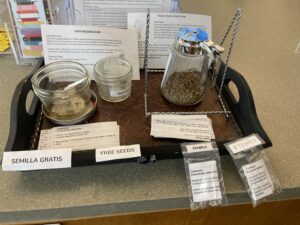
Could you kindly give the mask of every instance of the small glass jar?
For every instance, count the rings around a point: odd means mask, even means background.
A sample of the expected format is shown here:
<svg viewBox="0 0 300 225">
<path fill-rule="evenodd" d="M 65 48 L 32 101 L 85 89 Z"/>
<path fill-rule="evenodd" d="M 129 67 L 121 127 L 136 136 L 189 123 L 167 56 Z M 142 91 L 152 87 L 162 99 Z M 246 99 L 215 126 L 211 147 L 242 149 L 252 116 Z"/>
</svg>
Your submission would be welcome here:
<svg viewBox="0 0 300 225">
<path fill-rule="evenodd" d="M 209 64 L 209 59 L 206 52 L 203 48 L 203 43 L 208 40 L 208 36 L 206 32 L 200 29 L 194 28 L 181 28 L 176 36 L 176 40 L 169 56 L 161 86 L 161 90 L 164 97 L 170 102 L 178 105 L 187 106 L 198 104 L 203 99 Z"/>
<path fill-rule="evenodd" d="M 107 101 L 112 102 L 118 102 L 122 101 L 126 99 L 130 96 L 131 92 L 132 78 L 132 67 L 130 63 L 126 60 L 122 58 L 116 57 L 106 57 L 96 63 L 94 67 L 94 75 L 98 88 L 99 93 L 102 98 Z"/>
<path fill-rule="evenodd" d="M 90 90 L 90 83 L 88 73 L 85 67 L 78 63 L 70 61 L 60 61 L 48 64 L 36 71 L 31 80 L 34 91 L 42 103 L 44 114 L 53 121 L 71 121 L 85 115 L 88 110 L 90 110 L 91 99 Z"/>
</svg>

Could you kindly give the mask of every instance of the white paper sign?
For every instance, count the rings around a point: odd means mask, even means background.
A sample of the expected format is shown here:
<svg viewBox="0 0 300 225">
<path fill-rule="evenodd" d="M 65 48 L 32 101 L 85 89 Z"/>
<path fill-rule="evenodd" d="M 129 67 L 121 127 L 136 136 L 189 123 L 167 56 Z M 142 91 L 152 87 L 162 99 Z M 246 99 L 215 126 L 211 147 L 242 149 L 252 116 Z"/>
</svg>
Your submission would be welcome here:
<svg viewBox="0 0 300 225">
<path fill-rule="evenodd" d="M 175 39 L 177 33 L 181 27 L 195 27 L 200 28 L 206 31 L 210 39 L 212 38 L 211 16 L 200 15 L 194 14 L 172 13 L 151 13 L 150 18 L 149 48 L 148 51 L 148 60 L 149 68 L 165 68 L 169 54 L 170 49 L 171 49 Z M 143 68 L 144 64 L 144 50 L 145 46 L 146 26 L 146 21 L 147 13 L 128 13 L 128 28 L 132 29 L 136 29 L 138 35 L 139 47 L 140 68 Z"/>
<path fill-rule="evenodd" d="M 258 135 L 255 134 L 248 136 L 237 141 L 227 145 L 227 146 L 232 152 L 233 154 L 238 153 L 242 151 L 248 150 L 248 149 L 256 147 L 261 145 L 264 144 L 257 136 Z"/>
<path fill-rule="evenodd" d="M 213 161 L 210 161 L 195 163 L 188 164 L 189 171 L 190 175 L 191 184 L 193 199 L 194 202 L 200 202 L 214 200 L 220 200 L 222 199 L 218 174 L 217 168 L 215 160 L 211 160 Z"/>
<path fill-rule="evenodd" d="M 99 123 L 95 123 L 79 125 L 67 126 L 57 127 L 47 130 L 43 130 L 41 131 L 38 149 L 64 148 L 71 148 L 75 150 L 93 149 L 103 147 L 117 146 L 120 145 L 119 131 L 119 127 L 116 122 L 101 122 Z"/>
<path fill-rule="evenodd" d="M 21 151 L 7 152 L 3 152 L 2 166 L 3 171 L 20 171 L 39 170 L 48 169 L 67 168 L 71 168 L 71 157 L 72 153 L 71 149 L 50 149 L 46 151 L 42 150 Z"/>
<path fill-rule="evenodd" d="M 53 62 L 64 60 L 68 60 L 77 62 L 83 64 L 87 69 L 91 78 L 93 78 L 93 68 L 96 62 L 105 57 L 112 56 L 117 56 L 124 55 L 125 59 L 129 61 L 133 68 L 133 80 L 139 80 L 139 64 L 137 40 L 136 30 L 131 30 L 108 28 L 104 28 L 89 26 L 54 25 L 41 25 L 43 44 L 45 63 L 46 64 Z"/>
<path fill-rule="evenodd" d="M 86 25 L 104 26 L 108 27 L 125 28 L 127 27 L 127 12 L 147 12 L 148 8 L 152 12 L 170 12 L 178 10 L 178 6 L 177 1 L 171 0 L 104 0 L 74 0 L 74 7 L 78 13 L 83 18 Z"/>
<path fill-rule="evenodd" d="M 174 138 L 192 140 L 209 141 L 215 138 L 214 133 L 212 127 L 211 120 L 207 116 L 199 115 L 165 115 L 155 114 L 157 115 L 152 115 L 151 120 L 151 135 L 155 137 L 166 138 Z"/>
<path fill-rule="evenodd" d="M 258 161 L 246 165 L 242 167 L 243 170 L 250 188 L 251 193 L 254 200 L 258 200 L 265 197 L 270 195 L 273 194 L 274 190 L 274 186 L 263 160 L 258 160 Z"/>
<path fill-rule="evenodd" d="M 136 144 L 138 145 L 120 146 L 106 148 L 102 148 L 96 149 L 96 162 L 100 162 L 113 160 L 120 159 L 133 158 L 141 156 L 141 154 L 140 145 Z"/>
<path fill-rule="evenodd" d="M 187 145 L 186 148 L 188 153 L 201 152 L 207 151 L 211 151 L 214 150 L 214 146 L 213 148 L 212 143 L 197 143 L 199 144 L 195 144 Z"/>
</svg>

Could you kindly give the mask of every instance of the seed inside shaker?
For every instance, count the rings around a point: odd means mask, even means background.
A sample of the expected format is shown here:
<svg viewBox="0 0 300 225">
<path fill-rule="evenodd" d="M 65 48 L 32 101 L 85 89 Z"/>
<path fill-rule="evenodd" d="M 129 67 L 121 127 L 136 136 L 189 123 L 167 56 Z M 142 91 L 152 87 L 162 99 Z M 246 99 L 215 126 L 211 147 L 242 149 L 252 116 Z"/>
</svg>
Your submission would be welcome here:
<svg viewBox="0 0 300 225">
<path fill-rule="evenodd" d="M 182 105 L 191 105 L 196 104 L 201 100 L 203 93 L 203 91 L 199 88 L 201 87 L 200 82 L 200 76 L 198 71 L 188 71 L 184 72 L 176 72 L 172 74 L 166 82 L 162 89 L 162 92 L 165 98 L 171 102 L 175 104 Z"/>
</svg>

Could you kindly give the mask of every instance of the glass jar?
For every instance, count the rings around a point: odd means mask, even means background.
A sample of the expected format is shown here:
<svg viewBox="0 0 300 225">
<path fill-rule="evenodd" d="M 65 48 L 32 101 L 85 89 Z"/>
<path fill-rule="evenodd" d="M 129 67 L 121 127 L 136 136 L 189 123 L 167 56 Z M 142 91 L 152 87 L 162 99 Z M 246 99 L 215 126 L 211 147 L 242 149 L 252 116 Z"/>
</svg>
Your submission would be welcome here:
<svg viewBox="0 0 300 225">
<path fill-rule="evenodd" d="M 205 86 L 209 64 L 209 58 L 206 51 L 203 47 L 203 43 L 208 40 L 208 36 L 206 32 L 200 29 L 194 28 L 181 28 L 178 33 L 167 63 L 164 75 L 161 85 L 161 90 L 164 97 L 170 102 L 178 105 L 187 106 L 194 105 L 200 102 L 204 96 Z"/>
<path fill-rule="evenodd" d="M 84 115 L 90 108 L 91 101 L 90 90 L 90 83 L 88 73 L 85 67 L 78 63 L 70 61 L 60 61 L 48 64 L 36 71 L 31 80 L 34 92 L 42 102 L 44 114 L 53 121 L 71 121 Z"/>
<path fill-rule="evenodd" d="M 106 57 L 96 63 L 94 67 L 94 75 L 98 88 L 99 93 L 102 98 L 107 101 L 112 102 L 118 102 L 122 101 L 126 99 L 130 96 L 131 92 L 132 78 L 132 67 L 130 63 L 126 60 L 122 58 L 118 57 Z"/>
</svg>

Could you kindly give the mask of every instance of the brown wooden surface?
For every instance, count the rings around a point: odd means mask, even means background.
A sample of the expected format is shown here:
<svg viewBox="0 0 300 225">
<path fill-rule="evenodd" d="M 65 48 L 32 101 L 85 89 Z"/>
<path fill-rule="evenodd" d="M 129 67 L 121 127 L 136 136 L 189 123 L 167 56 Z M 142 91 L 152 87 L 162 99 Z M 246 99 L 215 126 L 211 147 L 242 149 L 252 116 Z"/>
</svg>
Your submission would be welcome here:
<svg viewBox="0 0 300 225">
<path fill-rule="evenodd" d="M 93 123 L 93 122 L 116 121 L 120 126 L 120 139 L 121 145 L 140 144 L 143 146 L 159 146 L 171 143 L 181 142 L 180 140 L 168 139 L 156 139 L 150 136 L 150 118 L 145 119 L 144 106 L 144 76 L 142 75 L 140 81 L 133 81 L 131 97 L 119 103 L 112 103 L 102 100 L 98 92 L 96 84 L 92 81 L 91 88 L 97 95 L 98 100 L 97 111 L 88 122 Z M 221 111 L 222 109 L 219 102 L 216 91 L 209 82 L 206 89 L 205 96 L 202 102 L 195 106 L 187 107 L 178 106 L 170 103 L 163 98 L 160 89 L 162 74 L 154 73 L 149 75 L 148 90 L 149 107 L 148 111 L 152 112 L 191 111 Z M 217 141 L 230 141 L 240 137 L 234 126 L 232 120 L 227 118 L 224 114 L 218 114 L 214 115 L 209 115 L 213 122 L 213 126 Z M 42 129 L 47 129 L 53 127 L 53 124 L 45 119 L 43 122 Z"/>
<path fill-rule="evenodd" d="M 112 216 L 95 218 L 89 218 L 77 220 L 64 221 L 60 222 L 63 225 L 300 225 L 300 200 L 288 200 L 290 201 L 271 202 L 262 204 L 255 208 L 253 208 L 251 204 L 223 207 L 219 207 L 194 211 L 193 212 L 189 209 L 182 209 L 169 211 L 146 213 L 127 215 Z M 36 224 L 47 224 L 45 223 L 33 223 Z M 28 225 L 34 225 L 32 224 L 25 224 Z"/>
</svg>

